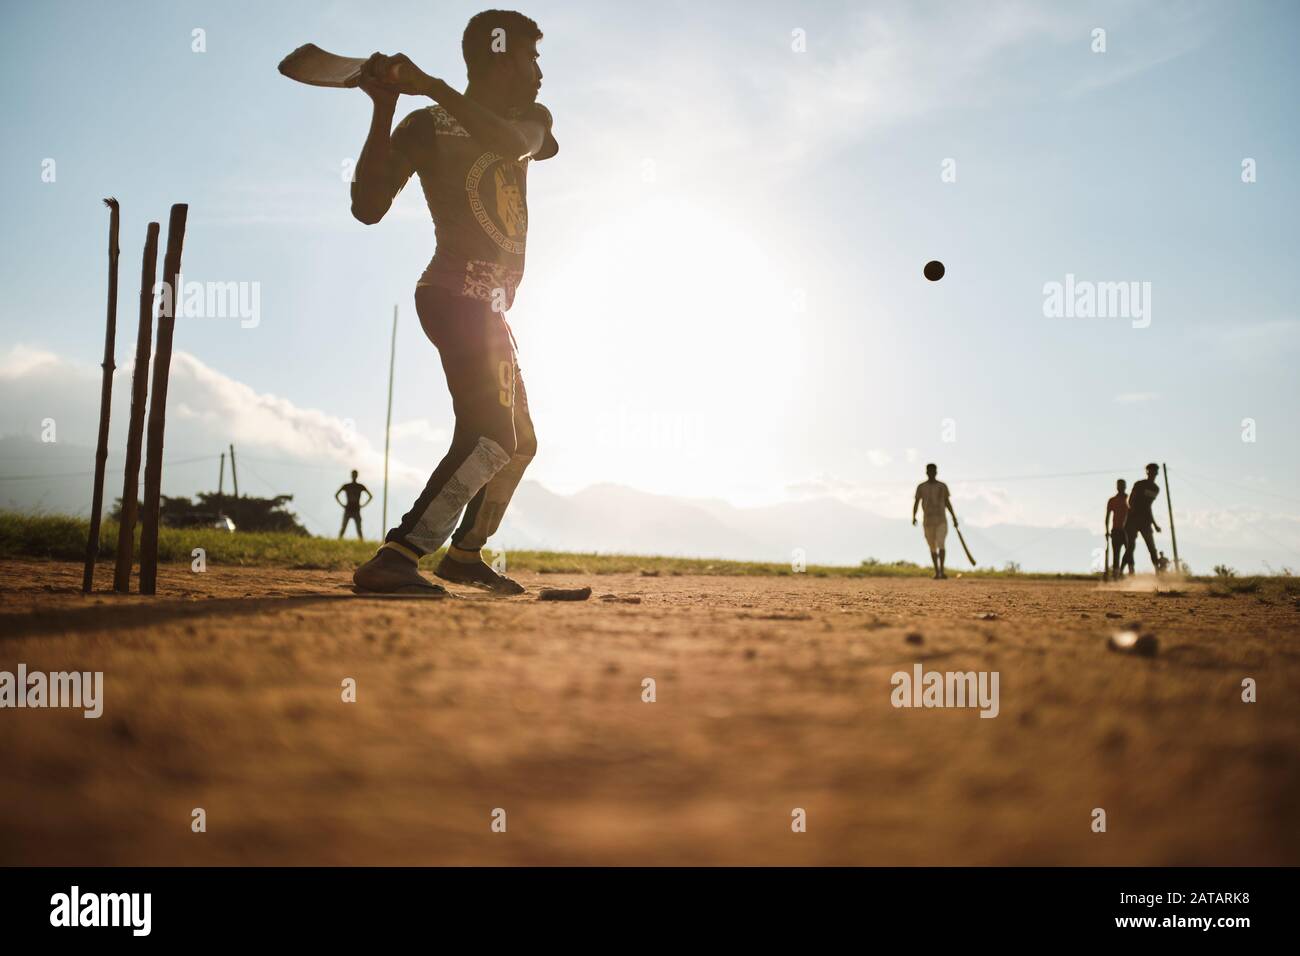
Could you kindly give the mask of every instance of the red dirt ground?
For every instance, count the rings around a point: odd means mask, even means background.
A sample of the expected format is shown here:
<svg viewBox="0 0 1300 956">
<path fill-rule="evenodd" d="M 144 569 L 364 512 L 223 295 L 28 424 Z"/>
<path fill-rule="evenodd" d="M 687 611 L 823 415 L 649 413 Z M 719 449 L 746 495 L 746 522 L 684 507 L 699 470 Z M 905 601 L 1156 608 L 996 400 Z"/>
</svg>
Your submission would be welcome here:
<svg viewBox="0 0 1300 956">
<path fill-rule="evenodd" d="M 1222 599 L 1191 583 L 1172 596 L 1078 582 L 872 578 L 517 575 L 530 588 L 591 583 L 597 596 L 582 604 L 477 596 L 442 602 L 351 597 L 346 572 L 164 567 L 157 599 L 78 594 L 78 565 L 4 560 L 0 565 L 0 670 L 103 670 L 105 711 L 98 721 L 71 710 L 0 710 L 0 864 L 1300 864 L 1300 646 L 1294 600 L 1240 594 Z M 894 709 L 890 676 L 919 662 L 930 670 L 998 670 L 1001 715 L 981 720 L 974 710 Z M 1106 636 L 1135 621 L 1160 639 L 1159 654 L 1147 660 L 1107 651 Z M 1240 701 L 1244 677 L 1258 681 L 1258 704 Z M 194 807 L 206 809 L 207 833 L 190 832 Z M 807 810 L 807 833 L 791 832 L 792 809 Z M 1108 812 L 1107 833 L 1091 832 L 1094 807 Z M 341 681 L 357 680 L 357 703 L 341 701 Z M 491 832 L 493 808 L 507 811 L 507 832 Z M 657 681 L 657 702 L 641 701 L 644 677 Z"/>
</svg>

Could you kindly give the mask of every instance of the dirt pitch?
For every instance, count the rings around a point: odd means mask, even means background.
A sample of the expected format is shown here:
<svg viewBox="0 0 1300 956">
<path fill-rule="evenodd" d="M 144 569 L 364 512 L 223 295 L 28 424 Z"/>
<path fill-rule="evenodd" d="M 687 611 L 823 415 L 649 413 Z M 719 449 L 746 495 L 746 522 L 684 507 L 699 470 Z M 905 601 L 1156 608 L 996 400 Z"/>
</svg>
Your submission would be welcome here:
<svg viewBox="0 0 1300 956">
<path fill-rule="evenodd" d="M 92 721 L 73 710 L 0 710 L 0 864 L 1300 864 L 1300 614 L 1292 597 L 1214 596 L 1195 584 L 1169 596 L 1079 582 L 873 578 L 518 575 L 531 588 L 591 583 L 596 596 L 580 605 L 469 595 L 452 602 L 347 597 L 345 572 L 163 568 L 158 599 L 79 594 L 77 565 L 5 560 L 0 563 L 0 669 L 104 671 L 104 717 Z M 1000 716 L 981 720 L 975 710 L 894 709 L 890 675 L 920 662 L 927 670 L 1000 672 Z M 1107 651 L 1106 635 L 1135 621 L 1159 638 L 1159 654 L 1147 660 Z M 1244 677 L 1258 681 L 1258 704 L 1240 701 Z M 193 808 L 207 811 L 207 833 L 190 832 Z M 807 810 L 807 833 L 791 832 L 792 809 Z M 506 809 L 507 832 L 491 832 L 493 808 Z M 1095 807 L 1108 813 L 1107 833 L 1090 830 Z M 357 703 L 342 702 L 341 682 L 356 679 Z M 642 702 L 642 680 L 657 681 L 657 702 Z"/>
</svg>

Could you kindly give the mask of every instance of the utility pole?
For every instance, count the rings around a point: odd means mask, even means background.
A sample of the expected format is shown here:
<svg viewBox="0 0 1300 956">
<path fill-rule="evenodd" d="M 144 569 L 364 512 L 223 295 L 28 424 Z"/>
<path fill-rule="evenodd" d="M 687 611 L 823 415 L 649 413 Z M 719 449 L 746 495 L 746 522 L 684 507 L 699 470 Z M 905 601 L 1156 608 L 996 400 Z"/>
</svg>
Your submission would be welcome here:
<svg viewBox="0 0 1300 956">
<path fill-rule="evenodd" d="M 224 491 L 224 474 L 226 453 L 222 451 L 220 458 L 219 484 L 218 491 L 218 496 L 222 498 Z"/>
<path fill-rule="evenodd" d="M 235 455 L 235 451 L 232 443 L 229 447 L 234 495 L 238 503 L 239 496 Z"/>
<path fill-rule="evenodd" d="M 230 443 L 229 449 L 234 497 L 234 502 L 231 510 L 233 519 L 237 530 L 240 524 L 240 506 L 238 485 L 235 452 L 233 443 Z"/>
<path fill-rule="evenodd" d="M 388 529 L 387 516 L 390 436 L 391 426 L 393 385 L 395 361 L 395 347 L 398 313 L 398 305 L 394 304 L 394 309 L 390 353 L 390 372 L 388 388 L 388 399 L 385 437 L 384 478 L 382 512 L 382 533 L 386 534 Z"/>
<path fill-rule="evenodd" d="M 1181 573 L 1182 566 L 1179 561 L 1171 494 L 1169 482 L 1167 463 L 1163 464 L 1165 484 L 1166 498 L 1168 509 L 1171 540 L 1175 571 Z"/>
</svg>

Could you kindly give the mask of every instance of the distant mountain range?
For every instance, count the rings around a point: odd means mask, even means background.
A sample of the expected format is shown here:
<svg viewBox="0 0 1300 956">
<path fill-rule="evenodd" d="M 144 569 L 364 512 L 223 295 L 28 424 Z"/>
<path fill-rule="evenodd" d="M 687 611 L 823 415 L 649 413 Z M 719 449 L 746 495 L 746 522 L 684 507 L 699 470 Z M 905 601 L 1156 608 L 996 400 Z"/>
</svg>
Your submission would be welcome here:
<svg viewBox="0 0 1300 956">
<path fill-rule="evenodd" d="M 492 546 L 500 548 L 638 554 L 789 562 L 795 549 L 802 549 L 808 564 L 856 565 L 869 557 L 885 562 L 904 559 L 923 565 L 929 560 L 920 528 L 912 527 L 907 515 L 885 518 L 829 496 L 742 509 L 720 500 L 661 496 L 611 484 L 597 484 L 571 495 L 559 495 L 532 481 L 522 484 Z M 88 447 L 45 446 L 26 438 L 0 438 L 0 509 L 87 515 L 94 453 Z M 1001 568 L 1014 561 L 1027 571 L 1089 571 L 1100 558 L 1101 536 L 1078 528 L 997 524 L 981 527 L 963 524 L 964 534 L 981 568 Z M 340 467 L 307 465 L 276 470 L 259 463 L 253 493 L 295 492 L 294 508 L 315 534 L 334 534 L 335 511 L 322 504 L 345 477 Z M 1296 557 L 1264 540 L 1258 550 L 1222 546 L 1195 533 L 1180 535 L 1180 555 L 1198 573 L 1208 573 L 1215 564 L 1229 564 L 1244 573 L 1262 573 L 1268 560 L 1274 567 L 1297 566 Z M 169 468 L 164 472 L 164 491 L 169 494 L 194 494 L 197 481 L 207 487 L 193 467 Z M 106 510 L 120 492 L 122 460 L 116 453 L 109 457 L 105 497 Z M 949 565 L 957 570 L 968 566 L 954 534 L 949 530 Z M 378 504 L 366 512 L 368 536 L 378 536 Z M 1158 545 L 1170 554 L 1168 534 L 1158 536 Z M 404 503 L 405 490 L 396 499 Z"/>
<path fill-rule="evenodd" d="M 495 542 L 503 548 L 612 552 L 787 562 L 796 548 L 803 550 L 808 564 L 856 565 L 870 557 L 886 562 L 904 558 L 925 565 L 930 559 L 919 527 L 913 528 L 907 518 L 884 518 L 830 497 L 741 509 L 722 501 L 659 496 L 609 484 L 596 485 L 569 496 L 554 494 L 536 483 L 524 482 Z M 1103 542 L 1081 529 L 997 525 L 979 529 L 962 525 L 968 542 L 981 567 L 1000 567 L 1012 560 L 1026 570 L 1088 570 L 1093 560 L 1092 549 Z M 953 567 L 969 566 L 951 529 L 949 560 Z"/>
</svg>

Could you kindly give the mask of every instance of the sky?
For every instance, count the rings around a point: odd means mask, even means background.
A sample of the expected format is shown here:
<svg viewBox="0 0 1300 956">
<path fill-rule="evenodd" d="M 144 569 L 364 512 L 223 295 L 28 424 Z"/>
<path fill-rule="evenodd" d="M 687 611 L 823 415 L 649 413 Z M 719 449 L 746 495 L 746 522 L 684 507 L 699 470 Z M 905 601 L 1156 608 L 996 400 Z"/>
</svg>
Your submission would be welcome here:
<svg viewBox="0 0 1300 956">
<path fill-rule="evenodd" d="M 521 8 L 542 25 L 543 102 L 553 111 L 560 156 L 530 168 L 528 272 L 510 315 L 540 443 L 529 478 L 560 494 L 607 482 L 660 494 L 760 505 L 829 494 L 876 513 L 906 517 L 925 462 L 936 460 L 966 520 L 1098 528 L 1115 477 L 1137 480 L 1146 461 L 1168 462 L 1182 537 L 1201 529 L 1300 558 L 1300 443 L 1296 433 L 1298 136 L 1294 115 L 1300 9 L 1294 3 L 600 3 L 546 0 Z M 452 415 L 436 352 L 414 322 L 413 285 L 433 251 L 433 231 L 418 189 L 409 185 L 383 223 L 365 227 L 350 217 L 346 171 L 364 139 L 370 103 L 359 91 L 306 88 L 276 73 L 279 58 L 306 41 L 349 55 L 404 51 L 429 73 L 463 85 L 458 36 L 476 3 L 206 2 L 5 3 L 0 64 L 6 146 L 0 154 L 0 435 L 38 438 L 52 417 L 65 447 L 93 446 L 105 296 L 106 195 L 123 202 L 113 448 L 123 442 L 144 224 L 188 202 L 185 279 L 257 287 L 259 319 L 181 318 L 175 336 L 181 393 L 169 405 L 167 494 L 213 488 L 218 453 L 235 442 L 249 493 L 289 492 L 313 531 L 333 530 L 332 493 L 352 466 L 380 486 L 392 307 L 398 307 L 392 491 L 398 515 L 447 447 Z M 1137 283 L 1144 309 L 1118 316 L 1047 315 L 1045 287 L 1081 283 Z M 72 471 L 49 443 L 35 446 L 24 476 Z M 941 282 L 921 275 L 930 259 L 946 264 Z M 404 97 L 399 114 L 427 103 Z"/>
</svg>

